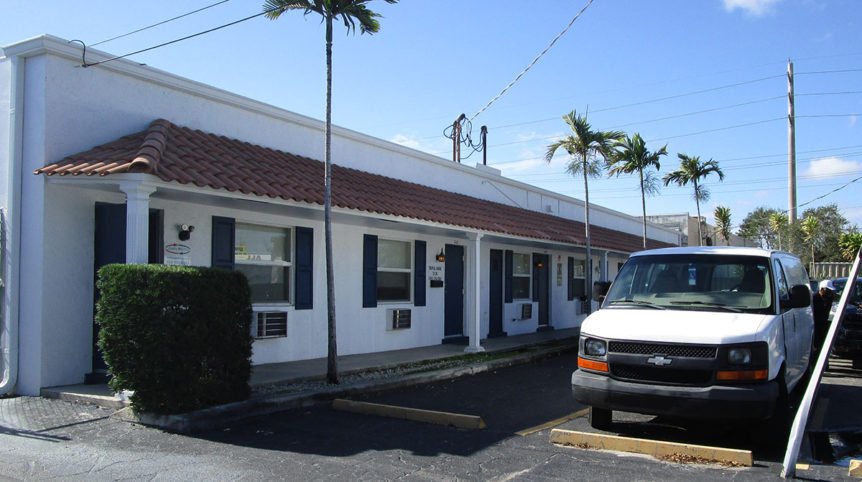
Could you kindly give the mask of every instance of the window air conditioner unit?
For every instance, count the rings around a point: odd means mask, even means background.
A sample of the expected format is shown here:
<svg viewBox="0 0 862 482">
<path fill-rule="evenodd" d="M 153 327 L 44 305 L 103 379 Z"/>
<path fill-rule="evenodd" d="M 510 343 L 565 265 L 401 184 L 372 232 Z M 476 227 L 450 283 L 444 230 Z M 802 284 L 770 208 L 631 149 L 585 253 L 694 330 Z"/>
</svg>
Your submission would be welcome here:
<svg viewBox="0 0 862 482">
<path fill-rule="evenodd" d="M 278 311 L 276 312 L 255 312 L 254 316 L 253 331 L 254 338 L 262 338 L 287 337 L 287 312 Z"/>
<path fill-rule="evenodd" d="M 532 310 L 533 306 L 532 303 L 523 303 L 525 304 L 521 304 L 521 310 L 520 319 L 522 320 L 531 319 L 532 317 Z"/>
<path fill-rule="evenodd" d="M 412 313 L 410 309 L 392 309 L 387 311 L 388 328 L 391 330 L 407 329 L 411 327 L 411 321 Z"/>
</svg>

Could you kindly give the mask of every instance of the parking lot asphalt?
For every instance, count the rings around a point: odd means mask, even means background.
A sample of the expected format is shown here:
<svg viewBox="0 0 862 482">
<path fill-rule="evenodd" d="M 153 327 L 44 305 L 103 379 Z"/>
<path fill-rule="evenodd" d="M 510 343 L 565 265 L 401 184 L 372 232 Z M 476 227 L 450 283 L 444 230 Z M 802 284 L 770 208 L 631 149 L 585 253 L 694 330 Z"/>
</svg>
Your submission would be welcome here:
<svg viewBox="0 0 862 482">
<path fill-rule="evenodd" d="M 348 395 L 354 400 L 482 416 L 488 427 L 456 443 L 461 436 L 444 431 L 414 448 L 427 456 L 447 452 L 440 447 L 451 446 L 459 456 L 472 457 L 474 453 L 505 442 L 520 433 L 554 420 L 564 420 L 558 427 L 573 430 L 591 431 L 585 417 L 565 418 L 584 410 L 570 396 L 570 375 L 576 363 L 574 353 L 570 349 L 519 365 L 492 367 L 472 376 L 465 372 L 461 376 L 417 384 L 405 384 L 390 390 L 358 390 Z M 105 445 L 125 433 L 146 434 L 153 439 L 168 437 L 173 443 L 184 438 L 118 421 L 109 409 L 34 397 L 0 398 L 0 436 L 7 441 L 58 444 L 92 444 L 102 450 L 111 450 Z M 306 442 L 292 437 L 270 447 L 266 441 L 269 433 L 290 432 L 302 421 L 311 425 L 303 434 L 311 444 L 311 431 L 323 437 L 313 455 L 349 456 L 368 444 L 386 451 L 412 445 L 409 434 L 400 442 L 369 441 L 374 433 L 362 434 L 363 443 L 357 446 L 349 439 L 360 436 L 345 426 L 370 417 L 357 415 L 331 415 L 327 405 L 318 405 L 322 408 L 284 410 L 253 419 L 229 423 L 226 429 L 209 431 L 201 437 L 210 441 L 260 449 L 282 451 Z M 840 480 L 846 476 L 846 458 L 858 452 L 858 441 L 854 439 L 862 427 L 856 403 L 862 390 L 862 382 L 849 361 L 833 359 L 823 382 L 809 428 L 828 430 L 840 465 L 818 463 L 803 452 L 811 468 L 798 474 L 800 478 Z M 632 414 L 614 413 L 614 432 L 622 436 L 677 440 L 690 443 L 753 448 L 758 466 L 772 475 L 780 464 L 780 450 L 766 451 L 733 427 L 720 425 L 680 425 L 675 422 Z M 424 437 L 428 428 L 411 422 L 392 422 L 392 426 L 416 431 Z M 529 434 L 531 440 L 547 443 L 549 426 Z M 5 456 L 15 453 L 0 443 L 0 475 L 10 473 L 3 471 Z M 370 425 L 363 425 L 362 430 L 373 430 L 377 423 L 372 416 Z M 331 452 L 339 445 L 345 445 L 345 453 Z M 455 448 L 465 442 L 469 448 Z"/>
</svg>

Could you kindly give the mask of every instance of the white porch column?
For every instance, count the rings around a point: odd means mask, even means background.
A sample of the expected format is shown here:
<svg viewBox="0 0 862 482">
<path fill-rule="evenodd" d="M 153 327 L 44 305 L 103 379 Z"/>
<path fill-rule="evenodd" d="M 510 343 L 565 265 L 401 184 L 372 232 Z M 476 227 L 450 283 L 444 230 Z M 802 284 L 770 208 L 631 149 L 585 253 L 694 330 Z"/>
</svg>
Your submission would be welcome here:
<svg viewBox="0 0 862 482">
<path fill-rule="evenodd" d="M 149 207 L 149 197 L 157 189 L 153 186 L 130 182 L 121 184 L 120 188 L 126 195 L 126 264 L 146 264 L 148 260 Z"/>
<path fill-rule="evenodd" d="M 473 304 L 473 319 L 469 331 L 469 345 L 465 348 L 465 352 L 470 353 L 484 352 L 486 350 L 480 345 L 481 333 L 481 288 L 480 284 L 481 276 L 481 243 L 482 233 L 476 233 L 475 236 L 473 263 L 473 278 L 474 284 L 472 300 Z"/>
<path fill-rule="evenodd" d="M 609 281 L 609 276 L 608 255 L 608 251 L 604 251 L 602 255 L 601 272 L 600 276 L 602 281 Z"/>
</svg>

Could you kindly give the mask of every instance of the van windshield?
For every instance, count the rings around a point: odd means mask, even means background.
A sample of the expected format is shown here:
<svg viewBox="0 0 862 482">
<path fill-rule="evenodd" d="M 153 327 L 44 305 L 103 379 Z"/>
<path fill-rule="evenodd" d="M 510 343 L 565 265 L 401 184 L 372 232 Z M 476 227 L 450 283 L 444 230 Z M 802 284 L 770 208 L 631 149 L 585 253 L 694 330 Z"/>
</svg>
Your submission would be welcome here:
<svg viewBox="0 0 862 482">
<path fill-rule="evenodd" d="M 759 257 L 697 254 L 693 255 L 668 255 L 638 256 L 630 258 L 623 267 L 612 284 L 604 302 L 603 307 L 621 307 L 761 313 L 772 313 L 773 288 L 770 281 L 768 258 Z"/>
</svg>

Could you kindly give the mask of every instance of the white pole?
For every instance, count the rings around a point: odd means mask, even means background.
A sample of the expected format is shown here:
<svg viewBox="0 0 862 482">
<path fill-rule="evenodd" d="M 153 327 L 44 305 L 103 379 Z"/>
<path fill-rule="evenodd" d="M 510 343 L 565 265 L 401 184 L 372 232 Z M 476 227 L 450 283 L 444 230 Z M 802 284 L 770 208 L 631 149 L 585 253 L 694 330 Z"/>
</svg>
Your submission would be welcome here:
<svg viewBox="0 0 862 482">
<path fill-rule="evenodd" d="M 482 233 L 475 233 L 475 249 L 473 259 L 473 276 L 474 286 L 472 299 L 474 308 L 473 313 L 473 322 L 470 327 L 469 343 L 464 352 L 472 353 L 483 352 L 486 350 L 480 345 L 481 331 L 481 301 L 480 297 L 481 293 L 481 243 Z"/>
<path fill-rule="evenodd" d="M 862 254 L 862 248 L 857 254 L 846 285 L 840 299 L 826 337 L 819 352 L 817 361 L 800 405 L 793 422 L 783 463 L 783 469 L 780 475 L 784 478 L 790 478 L 795 476 L 795 467 L 811 407 L 817 392 L 824 368 L 836 333 L 844 317 L 844 311 L 851 293 L 854 292 L 854 283 L 859 274 L 860 258 Z"/>
</svg>

